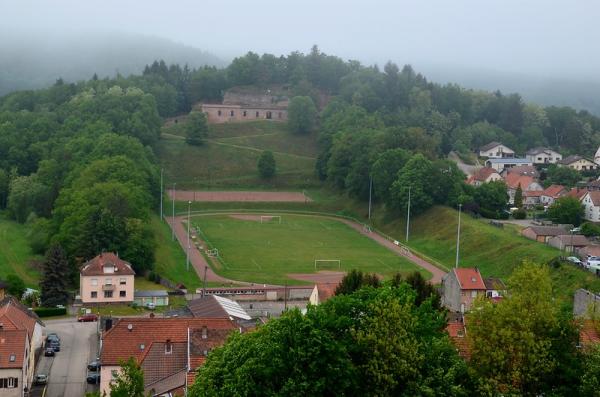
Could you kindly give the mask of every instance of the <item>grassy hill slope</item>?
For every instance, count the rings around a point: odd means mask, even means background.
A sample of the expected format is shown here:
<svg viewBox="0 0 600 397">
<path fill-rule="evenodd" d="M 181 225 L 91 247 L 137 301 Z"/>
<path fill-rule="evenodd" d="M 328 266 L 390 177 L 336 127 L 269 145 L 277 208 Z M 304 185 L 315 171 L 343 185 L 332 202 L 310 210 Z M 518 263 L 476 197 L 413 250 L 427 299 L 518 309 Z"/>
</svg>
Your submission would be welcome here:
<svg viewBox="0 0 600 397">
<path fill-rule="evenodd" d="M 33 254 L 26 239 L 27 227 L 6 219 L 0 215 L 0 279 L 5 279 L 8 274 L 15 274 L 22 278 L 26 285 L 33 288 L 39 288 L 40 272 L 30 266 L 30 261 L 36 259 L 41 259 L 40 257 Z"/>
</svg>

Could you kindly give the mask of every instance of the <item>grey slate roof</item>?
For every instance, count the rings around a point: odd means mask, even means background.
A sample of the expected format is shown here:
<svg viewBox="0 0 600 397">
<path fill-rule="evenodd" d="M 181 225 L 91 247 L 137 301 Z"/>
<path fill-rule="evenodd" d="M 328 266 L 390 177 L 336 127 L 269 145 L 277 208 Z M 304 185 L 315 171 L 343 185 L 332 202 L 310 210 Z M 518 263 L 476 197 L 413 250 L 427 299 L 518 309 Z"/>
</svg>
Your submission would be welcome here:
<svg viewBox="0 0 600 397">
<path fill-rule="evenodd" d="M 134 298 L 140 297 L 167 297 L 169 293 L 165 290 L 136 290 L 134 293 Z"/>
</svg>

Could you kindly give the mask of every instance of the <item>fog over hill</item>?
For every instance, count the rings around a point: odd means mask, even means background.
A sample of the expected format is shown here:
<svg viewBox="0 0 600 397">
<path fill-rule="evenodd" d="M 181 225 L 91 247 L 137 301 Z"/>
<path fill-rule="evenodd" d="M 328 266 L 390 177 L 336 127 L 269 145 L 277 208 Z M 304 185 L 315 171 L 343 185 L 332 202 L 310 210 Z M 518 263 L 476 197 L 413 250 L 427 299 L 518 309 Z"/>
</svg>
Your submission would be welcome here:
<svg viewBox="0 0 600 397">
<path fill-rule="evenodd" d="M 225 62 L 214 55 L 200 49 L 163 38 L 131 33 L 90 33 L 74 35 L 56 34 L 44 35 L 21 35 L 14 31 L 0 31 L 0 95 L 16 90 L 42 88 L 53 83 L 60 77 L 69 82 L 88 79 L 95 73 L 100 77 L 141 73 L 145 65 L 161 58 L 168 63 L 188 64 L 191 68 L 206 65 L 224 66 Z"/>
</svg>

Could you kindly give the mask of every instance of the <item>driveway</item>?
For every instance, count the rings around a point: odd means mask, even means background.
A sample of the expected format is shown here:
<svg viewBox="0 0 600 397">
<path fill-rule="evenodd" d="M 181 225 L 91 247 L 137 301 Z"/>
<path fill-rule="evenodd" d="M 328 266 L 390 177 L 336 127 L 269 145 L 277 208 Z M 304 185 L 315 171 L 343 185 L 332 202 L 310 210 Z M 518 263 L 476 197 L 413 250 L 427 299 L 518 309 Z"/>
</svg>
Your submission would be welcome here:
<svg viewBox="0 0 600 397">
<path fill-rule="evenodd" d="M 467 177 L 471 176 L 478 170 L 482 167 L 477 159 L 476 165 L 471 165 L 467 164 L 460 159 L 460 158 L 455 152 L 451 151 L 448 155 L 448 159 L 454 161 L 457 165 L 460 170 L 464 172 L 467 176 Z"/>
<path fill-rule="evenodd" d="M 97 330 L 98 323 L 94 322 L 88 323 L 78 323 L 74 317 L 69 319 L 51 320 L 45 321 L 47 333 L 56 332 L 61 340 L 61 351 L 56 353 L 55 357 L 46 357 L 42 355 L 38 363 L 36 374 L 42 373 L 49 374 L 49 379 L 45 395 L 47 397 L 78 397 L 83 396 L 86 392 L 93 391 L 95 386 L 86 384 L 87 368 L 87 363 L 96 358 L 98 345 Z"/>
</svg>

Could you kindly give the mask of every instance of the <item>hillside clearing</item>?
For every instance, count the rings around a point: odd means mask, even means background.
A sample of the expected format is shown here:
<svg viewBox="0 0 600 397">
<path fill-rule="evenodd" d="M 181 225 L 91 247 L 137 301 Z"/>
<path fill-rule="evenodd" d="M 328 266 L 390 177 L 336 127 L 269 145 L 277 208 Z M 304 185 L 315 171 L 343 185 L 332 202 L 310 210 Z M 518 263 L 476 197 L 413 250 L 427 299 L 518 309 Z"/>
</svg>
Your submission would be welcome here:
<svg viewBox="0 0 600 397">
<path fill-rule="evenodd" d="M 28 227 L 6 219 L 0 215 L 0 279 L 5 279 L 8 274 L 15 274 L 21 278 L 25 283 L 29 287 L 38 289 L 41 275 L 38 269 L 33 269 L 30 265 L 31 260 L 42 260 L 40 256 L 33 254 L 28 244 L 26 235 Z"/>
</svg>

